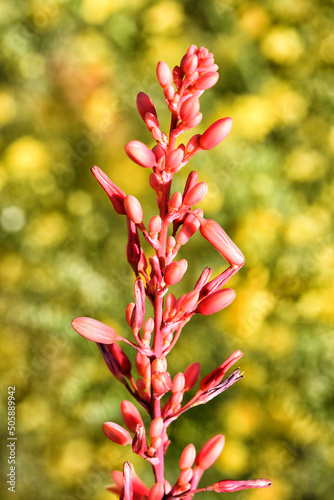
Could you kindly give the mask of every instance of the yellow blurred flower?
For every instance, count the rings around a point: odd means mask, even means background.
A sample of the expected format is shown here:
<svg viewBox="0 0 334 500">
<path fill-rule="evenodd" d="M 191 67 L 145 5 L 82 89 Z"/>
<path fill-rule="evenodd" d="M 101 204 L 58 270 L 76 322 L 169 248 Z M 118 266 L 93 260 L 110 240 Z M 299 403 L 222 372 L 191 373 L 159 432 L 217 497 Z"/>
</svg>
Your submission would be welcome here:
<svg viewBox="0 0 334 500">
<path fill-rule="evenodd" d="M 217 464 L 222 474 L 227 475 L 231 474 L 231 475 L 240 473 L 247 467 L 250 459 L 249 453 L 249 449 L 245 446 L 241 440 L 234 439 L 230 439 L 226 438 L 224 449 L 218 460 Z"/>
<path fill-rule="evenodd" d="M 93 460 L 92 446 L 90 441 L 81 438 L 77 438 L 66 442 L 59 461 L 57 465 L 57 471 L 61 478 L 68 484 L 75 483 L 78 479 L 78 477 L 84 476 L 91 465 Z"/>
<path fill-rule="evenodd" d="M 182 23 L 184 19 L 184 14 L 182 4 L 172 1 L 163 1 L 154 5 L 149 9 L 147 11 L 144 18 L 144 25 L 146 33 L 161 34 L 169 32 L 171 30 L 174 32 Z"/>
<path fill-rule="evenodd" d="M 28 239 L 33 245 L 49 247 L 59 244 L 66 237 L 68 226 L 65 216 L 59 212 L 54 211 L 49 213 L 40 215 L 33 221 L 28 229 Z"/>
<path fill-rule="evenodd" d="M 298 33 L 295 29 L 282 26 L 273 27 L 268 33 L 261 45 L 261 49 L 266 57 L 278 64 L 285 65 L 291 65 L 295 63 L 301 55 L 304 49 L 302 41 Z"/>
<path fill-rule="evenodd" d="M 12 120 L 16 114 L 17 109 L 16 108 L 16 104 L 13 96 L 8 92 L 2 90 L 1 92 L 0 90 L 0 126 L 2 126 Z"/>
<path fill-rule="evenodd" d="M 270 19 L 265 9 L 258 5 L 247 5 L 247 6 L 242 13 L 241 18 L 241 24 L 244 29 L 252 38 L 256 39 L 262 36 L 268 28 L 270 24 Z"/>
<path fill-rule="evenodd" d="M 233 105 L 231 112 L 234 121 L 233 132 L 249 139 L 256 140 L 261 140 L 275 127 L 275 116 L 274 116 L 270 101 L 267 97 L 255 95 L 244 95 L 239 97 L 238 97 Z"/>
<path fill-rule="evenodd" d="M 291 217 L 287 222 L 285 229 L 285 238 L 288 243 L 293 246 L 302 246 L 311 243 L 315 243 L 318 239 L 323 237 L 330 230 L 331 222 L 331 216 L 328 210 L 321 206 L 313 206 Z"/>
<path fill-rule="evenodd" d="M 284 169 L 288 178 L 294 181 L 305 182 L 311 182 L 320 178 L 326 173 L 328 166 L 323 155 L 318 151 L 300 147 L 292 151 L 285 159 Z"/>
<path fill-rule="evenodd" d="M 31 136 L 25 136 L 18 139 L 9 146 L 8 147 L 5 153 L 4 161 L 11 173 L 15 177 L 29 178 L 31 177 L 44 175 L 51 166 L 51 157 L 45 145 Z"/>
</svg>

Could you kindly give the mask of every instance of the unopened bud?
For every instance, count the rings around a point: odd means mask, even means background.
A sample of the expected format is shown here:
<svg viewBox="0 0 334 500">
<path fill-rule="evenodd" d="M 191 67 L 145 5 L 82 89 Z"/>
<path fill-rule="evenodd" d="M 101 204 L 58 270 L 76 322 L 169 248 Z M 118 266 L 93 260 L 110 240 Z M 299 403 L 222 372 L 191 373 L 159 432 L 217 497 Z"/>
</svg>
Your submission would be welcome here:
<svg viewBox="0 0 334 500">
<path fill-rule="evenodd" d="M 236 295 L 234 290 L 229 288 L 217 291 L 206 297 L 200 302 L 197 308 L 197 312 L 201 313 L 203 315 L 208 315 L 213 314 L 223 309 L 232 303 Z"/>
<path fill-rule="evenodd" d="M 211 71 L 204 74 L 198 78 L 195 84 L 195 89 L 200 90 L 206 90 L 212 88 L 217 82 L 219 78 L 219 74 L 215 71 Z"/>
<path fill-rule="evenodd" d="M 186 391 L 190 391 L 196 383 L 199 377 L 200 373 L 200 365 L 197 361 L 188 366 L 184 373 L 185 379 L 185 385 L 184 390 Z"/>
<path fill-rule="evenodd" d="M 149 223 L 149 231 L 154 234 L 156 234 L 160 232 L 162 223 L 161 220 L 160 216 L 157 215 L 152 217 Z"/>
<path fill-rule="evenodd" d="M 196 135 L 192 136 L 187 145 L 185 151 L 185 155 L 194 154 L 197 152 L 201 151 L 202 149 L 200 146 L 199 142 L 201 135 L 202 134 L 194 134 Z"/>
<path fill-rule="evenodd" d="M 177 393 L 183 391 L 185 386 L 185 377 L 183 373 L 181 372 L 180 372 L 176 374 L 173 380 L 172 389 L 172 393 Z"/>
<path fill-rule="evenodd" d="M 179 208 L 182 204 L 182 194 L 179 192 L 175 192 L 171 197 L 169 201 L 168 200 L 168 205 L 171 210 L 175 210 Z"/>
<path fill-rule="evenodd" d="M 193 96 L 183 102 L 180 108 L 180 117 L 183 122 L 190 123 L 198 114 L 200 110 L 200 104 L 199 100 L 197 96 Z"/>
<path fill-rule="evenodd" d="M 163 484 L 158 482 L 159 483 L 155 483 L 150 490 L 148 497 L 148 500 L 162 500 L 164 496 L 164 486 Z"/>
<path fill-rule="evenodd" d="M 201 182 L 197 184 L 192 188 L 192 189 L 188 191 L 183 200 L 183 204 L 186 205 L 192 206 L 197 204 L 198 203 L 203 200 L 203 199 L 206 195 L 208 190 L 208 186 L 205 182 Z"/>
<path fill-rule="evenodd" d="M 187 269 L 187 262 L 184 258 L 179 261 L 174 261 L 169 264 L 165 269 L 164 278 L 167 285 L 173 285 L 179 282 L 183 277 Z"/>
<path fill-rule="evenodd" d="M 199 291 L 197 290 L 193 290 L 187 294 L 183 297 L 181 302 L 179 306 L 180 310 L 186 313 L 194 309 L 198 301 L 199 295 Z"/>
<path fill-rule="evenodd" d="M 175 171 L 179 168 L 182 162 L 184 155 L 184 146 L 180 145 L 178 148 L 169 152 L 166 157 L 166 167 L 171 170 Z"/>
<path fill-rule="evenodd" d="M 197 456 L 195 461 L 196 465 L 200 467 L 201 469 L 206 470 L 215 462 L 220 455 L 224 447 L 225 439 L 224 435 L 219 434 L 210 439 L 203 447 Z"/>
<path fill-rule="evenodd" d="M 184 468 L 181 472 L 178 479 L 178 483 L 181 484 L 189 483 L 191 481 L 193 474 L 193 470 L 190 468 Z"/>
<path fill-rule="evenodd" d="M 113 183 L 105 173 L 98 167 L 94 166 L 91 170 L 94 176 L 107 194 L 110 200 L 111 201 L 116 212 L 123 215 L 125 214 L 124 206 L 124 202 L 125 194 L 117 185 Z"/>
<path fill-rule="evenodd" d="M 173 83 L 173 79 L 171 71 L 169 67 L 164 61 L 160 61 L 157 66 L 157 71 L 156 69 L 158 81 L 162 88 L 166 87 L 165 86 Z"/>
<path fill-rule="evenodd" d="M 131 443 L 132 441 L 131 435 L 130 435 L 128 431 L 121 426 L 115 423 L 111 422 L 107 422 L 103 424 L 102 428 L 103 432 L 107 438 L 116 443 L 123 446 Z"/>
<path fill-rule="evenodd" d="M 179 466 L 181 470 L 187 469 L 192 467 L 196 457 L 196 451 L 195 446 L 191 443 L 190 442 L 184 449 L 181 455 L 179 463 Z"/>
<path fill-rule="evenodd" d="M 156 164 L 156 158 L 154 153 L 143 143 L 139 141 L 134 140 L 126 144 L 125 150 L 130 159 L 139 165 L 145 168 L 153 168 Z"/>
<path fill-rule="evenodd" d="M 134 433 L 138 424 L 144 426 L 143 421 L 141 416 L 137 408 L 129 401 L 125 400 L 121 402 L 121 414 L 124 422 L 127 427 L 130 431 Z"/>
<path fill-rule="evenodd" d="M 166 300 L 166 307 L 169 311 L 175 308 L 176 299 L 174 295 L 170 293 L 170 294 L 167 295 Z"/>
<path fill-rule="evenodd" d="M 124 202 L 124 206 L 126 213 L 130 220 L 136 224 L 140 224 L 143 220 L 143 211 L 140 203 L 134 196 L 130 195 L 129 195 L 125 197 Z"/>
<path fill-rule="evenodd" d="M 140 92 L 137 96 L 136 104 L 137 106 L 138 111 L 144 122 L 145 120 L 145 114 L 150 113 L 156 117 L 157 115 L 155 108 L 152 101 L 149 96 L 144 93 L 145 92 Z"/>
<path fill-rule="evenodd" d="M 152 374 L 152 384 L 153 390 L 157 395 L 161 395 L 161 396 L 168 392 L 171 388 L 172 384 L 170 376 L 168 373 L 154 372 Z"/>
<path fill-rule="evenodd" d="M 187 56 L 185 60 L 183 65 L 183 69 L 185 72 L 185 73 L 189 75 L 193 73 L 197 68 L 198 62 L 198 58 L 196 54 L 192 54 L 192 55 Z"/>
<path fill-rule="evenodd" d="M 200 139 L 200 147 L 205 150 L 211 149 L 217 145 L 223 140 L 225 139 L 230 132 L 233 122 L 232 118 L 226 117 L 228 118 L 223 118 L 213 123 L 202 135 Z"/>
<path fill-rule="evenodd" d="M 224 480 L 214 484 L 206 488 L 208 491 L 212 491 L 220 493 L 223 492 L 235 492 L 241 490 L 255 488 L 266 488 L 271 486 L 271 481 L 264 479 L 258 479 L 254 480 L 246 480 L 240 481 L 228 480 Z"/>
<path fill-rule="evenodd" d="M 151 423 L 149 433 L 151 438 L 156 438 L 160 437 L 163 430 L 163 420 L 161 417 L 157 417 L 153 419 Z"/>
</svg>

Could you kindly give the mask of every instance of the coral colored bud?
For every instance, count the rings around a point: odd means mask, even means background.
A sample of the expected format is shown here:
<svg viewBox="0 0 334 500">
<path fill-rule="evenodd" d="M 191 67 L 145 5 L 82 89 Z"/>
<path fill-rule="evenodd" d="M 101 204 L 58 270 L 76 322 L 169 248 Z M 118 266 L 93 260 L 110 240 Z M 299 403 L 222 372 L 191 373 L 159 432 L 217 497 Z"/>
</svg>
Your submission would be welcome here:
<svg viewBox="0 0 334 500">
<path fill-rule="evenodd" d="M 217 145 L 223 140 L 225 139 L 230 132 L 233 122 L 232 118 L 226 117 L 228 118 L 223 118 L 215 122 L 204 132 L 199 141 L 201 149 L 207 150 L 211 149 Z"/>
<path fill-rule="evenodd" d="M 89 340 L 99 343 L 107 344 L 111 344 L 118 340 L 123 340 L 122 337 L 118 336 L 115 330 L 107 325 L 97 320 L 91 318 L 85 317 L 78 317 L 73 320 L 71 324 L 75 331 L 81 335 Z"/>
<path fill-rule="evenodd" d="M 178 393 L 173 394 L 171 400 L 173 406 L 179 406 L 183 399 L 183 394 L 182 392 L 178 392 Z"/>
<path fill-rule="evenodd" d="M 184 72 L 189 75 L 191 74 L 196 70 L 198 63 L 198 58 L 196 54 L 192 54 L 192 55 L 187 56 L 184 62 L 183 67 Z"/>
<path fill-rule="evenodd" d="M 192 44 L 188 49 L 186 55 L 189 56 L 197 52 L 197 46 L 194 44 Z"/>
<path fill-rule="evenodd" d="M 128 324 L 132 329 L 133 326 L 133 317 L 134 317 L 133 313 L 135 306 L 135 304 L 133 303 L 129 303 L 126 308 L 125 313 L 126 320 Z"/>
<path fill-rule="evenodd" d="M 152 134 L 152 136 L 156 141 L 160 141 L 162 136 L 162 134 L 159 128 L 158 127 L 154 127 L 150 130 Z"/>
<path fill-rule="evenodd" d="M 144 426 L 143 421 L 141 416 L 138 410 L 130 401 L 125 400 L 123 401 L 122 401 L 120 406 L 121 410 L 121 414 L 124 422 L 127 427 L 130 431 L 134 433 L 138 424 Z"/>
<path fill-rule="evenodd" d="M 169 84 L 164 87 L 164 93 L 166 98 L 170 100 L 172 100 L 174 98 L 175 94 L 175 90 L 173 85 L 171 84 Z"/>
<path fill-rule="evenodd" d="M 207 72 L 198 78 L 195 84 L 195 89 L 200 90 L 206 90 L 212 88 L 217 82 L 219 78 L 219 74 L 216 72 Z"/>
<path fill-rule="evenodd" d="M 169 67 L 164 61 L 160 61 L 157 66 L 157 77 L 160 85 L 164 88 L 165 86 L 173 83 L 173 79 L 171 71 Z"/>
<path fill-rule="evenodd" d="M 151 442 L 151 448 L 155 448 L 153 449 L 158 450 L 160 447 L 162 443 L 162 439 L 160 438 L 153 438 Z"/>
<path fill-rule="evenodd" d="M 137 96 L 136 104 L 137 106 L 138 111 L 144 122 L 145 120 L 145 114 L 150 113 L 156 117 L 157 115 L 155 108 L 152 101 L 149 96 L 144 93 L 145 92 L 140 92 Z"/>
<path fill-rule="evenodd" d="M 144 120 L 147 127 L 150 131 L 155 127 L 159 128 L 159 123 L 156 117 L 151 113 L 146 113 L 145 118 L 145 120 Z"/>
<path fill-rule="evenodd" d="M 165 372 L 167 368 L 167 362 L 165 357 L 160 357 L 162 358 L 156 358 L 152 363 L 152 371 Z"/>
<path fill-rule="evenodd" d="M 182 70 L 179 66 L 175 66 L 173 70 L 173 79 L 175 84 L 177 88 L 179 88 L 182 82 L 183 75 L 183 71 Z"/>
<path fill-rule="evenodd" d="M 176 300 L 174 295 L 170 293 L 170 294 L 167 295 L 166 300 L 166 306 L 167 310 L 171 310 L 175 308 L 175 306 Z"/>
<path fill-rule="evenodd" d="M 182 299 L 179 306 L 179 309 L 185 313 L 186 313 L 194 309 L 197 304 L 199 296 L 199 291 L 197 290 L 192 290 L 192 291 L 185 295 Z"/>
<path fill-rule="evenodd" d="M 190 98 L 183 102 L 180 108 L 180 117 L 183 122 L 190 123 L 198 114 L 200 110 L 200 104 L 199 100 L 197 96 L 194 96 Z"/>
<path fill-rule="evenodd" d="M 143 425 L 138 424 L 136 427 L 135 433 L 134 437 L 132 441 L 132 449 L 134 453 L 141 455 L 147 450 L 147 446 L 145 428 Z"/>
<path fill-rule="evenodd" d="M 181 228 L 177 234 L 176 239 L 177 244 L 180 245 L 185 245 L 189 240 L 193 233 L 190 226 L 184 224 Z"/>
<path fill-rule="evenodd" d="M 181 484 L 189 483 L 192 478 L 193 474 L 193 470 L 190 468 L 186 468 L 181 471 L 181 472 L 178 479 L 178 483 Z"/>
<path fill-rule="evenodd" d="M 203 199 L 206 195 L 208 190 L 208 186 L 205 182 L 201 182 L 197 184 L 192 188 L 192 189 L 188 191 L 183 200 L 183 204 L 191 206 L 195 205 L 201 201 L 203 200 Z"/>
<path fill-rule="evenodd" d="M 139 165 L 145 168 L 153 168 L 156 164 L 156 158 L 154 153 L 143 143 L 139 141 L 133 140 L 126 144 L 125 150 L 130 159 Z"/>
<path fill-rule="evenodd" d="M 166 167 L 173 170 L 179 167 L 182 162 L 184 155 L 184 146 L 180 145 L 178 148 L 169 152 L 166 157 Z"/>
<path fill-rule="evenodd" d="M 184 373 L 185 379 L 185 385 L 184 390 L 187 391 L 191 390 L 196 383 L 199 377 L 200 373 L 200 363 L 196 362 L 188 366 Z"/>
<path fill-rule="evenodd" d="M 175 192 L 172 196 L 168 202 L 168 205 L 171 210 L 174 210 L 179 208 L 182 204 L 182 194 L 179 192 Z"/>
<path fill-rule="evenodd" d="M 168 285 L 173 285 L 179 282 L 183 277 L 187 269 L 188 264 L 186 260 L 182 258 L 179 262 L 175 261 L 171 262 L 168 266 L 166 266 L 164 274 L 165 283 Z"/>
<path fill-rule="evenodd" d="M 217 459 L 220 455 L 224 447 L 225 439 L 224 435 L 219 434 L 210 439 L 203 447 L 199 453 L 196 458 L 195 464 L 201 468 L 201 469 L 206 470 L 213 465 L 213 464 Z"/>
<path fill-rule="evenodd" d="M 111 422 L 106 422 L 105 424 L 104 422 L 102 429 L 106 437 L 112 441 L 118 444 L 123 446 L 129 444 L 131 444 L 132 440 L 131 436 L 128 431 L 119 425 L 115 423 Z"/>
<path fill-rule="evenodd" d="M 149 230 L 150 232 L 155 234 L 159 233 L 161 229 L 162 223 L 160 216 L 157 215 L 152 217 L 149 223 Z"/>
<path fill-rule="evenodd" d="M 157 174 L 153 173 L 151 173 L 149 177 L 149 183 L 151 188 L 156 191 L 159 188 L 160 184 L 159 178 Z"/>
<path fill-rule="evenodd" d="M 199 142 L 201 137 L 201 134 L 197 134 L 193 136 L 192 136 L 188 143 L 187 143 L 185 151 L 185 155 L 193 154 L 197 152 L 202 150 L 202 149 Z"/>
<path fill-rule="evenodd" d="M 203 237 L 209 241 L 217 250 L 231 265 L 235 267 L 241 266 L 245 263 L 245 258 L 240 250 L 216 221 L 209 219 L 206 220 L 198 216 L 200 223 L 200 231 Z"/>
<path fill-rule="evenodd" d="M 183 373 L 181 372 L 180 372 L 176 374 L 173 380 L 172 389 L 172 393 L 177 393 L 183 391 L 185 386 L 185 377 Z"/>
<path fill-rule="evenodd" d="M 152 152 L 154 153 L 157 160 L 158 161 L 160 159 L 165 157 L 165 152 L 163 148 L 158 144 L 152 148 Z M 153 174 L 152 174 L 150 175 L 155 175 Z"/>
<path fill-rule="evenodd" d="M 106 347 L 107 351 L 109 351 L 112 357 L 116 360 L 120 367 L 121 374 L 129 378 L 131 377 L 131 363 L 129 359 L 119 346 L 115 343 L 111 344 L 107 344 Z"/>
<path fill-rule="evenodd" d="M 169 236 L 167 239 L 167 250 L 169 251 L 174 249 L 176 245 L 176 241 L 174 237 L 173 236 Z"/>
<path fill-rule="evenodd" d="M 140 376 L 144 376 L 146 367 L 150 364 L 149 358 L 139 352 L 137 352 L 136 357 L 136 366 L 138 373 Z"/>
<path fill-rule="evenodd" d="M 140 203 L 134 196 L 130 195 L 128 195 L 124 200 L 124 206 L 126 213 L 130 220 L 136 224 L 140 224 L 143 220 L 143 211 Z"/>
<path fill-rule="evenodd" d="M 187 178 L 183 194 L 183 197 L 185 197 L 189 190 L 190 191 L 198 182 L 198 173 L 195 171 L 191 171 Z"/>
<path fill-rule="evenodd" d="M 123 477 L 124 479 L 122 492 L 121 494 L 122 500 L 133 500 L 133 495 L 132 468 L 130 463 L 126 461 L 123 465 Z"/>
<path fill-rule="evenodd" d="M 172 384 L 170 376 L 168 373 L 157 372 L 153 372 L 152 375 L 152 383 L 153 391 L 158 395 L 163 395 L 168 392 L 171 388 Z"/>
<path fill-rule="evenodd" d="M 151 438 L 155 438 L 160 437 L 161 434 L 163 430 L 163 420 L 161 417 L 157 417 L 153 419 L 150 426 L 149 434 Z"/>
<path fill-rule="evenodd" d="M 184 449 L 181 455 L 179 463 L 180 470 L 184 470 L 192 467 L 196 457 L 196 451 L 195 446 L 191 443 L 184 448 Z"/>
<path fill-rule="evenodd" d="M 134 284 L 135 300 L 135 305 L 133 323 L 133 327 L 139 330 L 144 322 L 145 314 L 145 287 L 143 281 L 139 278 L 137 278 Z"/>
<path fill-rule="evenodd" d="M 206 297 L 200 302 L 198 306 L 197 311 L 203 315 L 208 315 L 213 314 L 223 309 L 232 303 L 236 295 L 234 290 L 226 288 L 213 293 Z"/>
<path fill-rule="evenodd" d="M 148 497 L 148 500 L 162 500 L 164 496 L 164 486 L 163 484 L 158 482 L 159 483 L 155 483 L 150 490 Z"/>
<path fill-rule="evenodd" d="M 154 319 L 151 317 L 144 322 L 143 327 L 143 332 L 145 333 L 150 332 L 148 333 L 152 333 L 154 329 Z"/>
<path fill-rule="evenodd" d="M 115 210 L 118 214 L 124 215 L 125 213 L 124 207 L 123 205 L 124 199 L 126 195 L 117 185 L 113 183 L 103 171 L 99 167 L 94 166 L 91 170 L 94 176 L 100 184 L 107 194 L 112 203 Z"/>
<path fill-rule="evenodd" d="M 188 129 L 190 129 L 195 127 L 201 123 L 203 117 L 202 113 L 198 113 L 191 121 L 184 122 L 183 128 Z"/>
<path fill-rule="evenodd" d="M 214 484 L 206 488 L 206 490 L 220 493 L 223 492 L 235 492 L 241 490 L 253 488 L 266 488 L 271 486 L 271 481 L 264 479 L 257 479 L 255 480 L 246 480 L 242 481 L 228 480 L 224 480 Z"/>
<path fill-rule="evenodd" d="M 210 278 L 212 273 L 212 269 L 208 267 L 204 269 L 200 277 L 196 283 L 195 288 L 193 289 L 200 290 L 201 290 L 203 286 L 205 286 L 208 281 Z"/>
</svg>

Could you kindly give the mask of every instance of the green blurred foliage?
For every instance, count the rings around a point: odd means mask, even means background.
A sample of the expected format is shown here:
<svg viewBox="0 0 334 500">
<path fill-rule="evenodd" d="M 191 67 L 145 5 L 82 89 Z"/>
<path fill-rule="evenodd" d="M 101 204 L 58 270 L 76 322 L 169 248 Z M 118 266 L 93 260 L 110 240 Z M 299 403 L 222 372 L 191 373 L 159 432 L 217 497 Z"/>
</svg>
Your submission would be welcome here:
<svg viewBox="0 0 334 500">
<path fill-rule="evenodd" d="M 217 400 L 188 413 L 171 427 L 172 444 L 167 454 L 167 479 L 175 481 L 179 456 L 184 446 L 192 441 L 199 449 L 214 433 L 226 434 L 226 448 L 213 469 L 207 472 L 203 484 L 225 478 L 269 477 L 273 482 L 271 489 L 230 494 L 231 500 L 329 500 L 334 489 L 333 417 L 333 292 L 334 247 L 332 221 L 334 186 L 331 167 L 334 151 L 334 72 L 333 1 L 327 0 L 210 0 L 202 1 L 97 0 L 2 0 L 0 7 L 0 127 L 1 319 L 1 367 L 3 386 L 1 421 L 6 422 L 6 386 L 17 385 L 17 494 L 19 499 L 68 500 L 105 500 L 113 497 L 103 490 L 109 479 L 109 471 L 131 458 L 138 473 L 152 485 L 151 470 L 127 450 L 107 442 L 100 429 L 105 420 L 120 422 L 119 403 L 126 395 L 107 370 L 96 347 L 71 331 L 70 320 L 83 314 L 107 322 L 127 336 L 124 308 L 132 299 L 133 276 L 125 261 L 125 220 L 115 215 L 105 194 L 90 174 L 89 168 L 97 163 L 124 191 L 139 198 L 145 210 L 145 222 L 155 213 L 155 198 L 148 186 L 148 171 L 132 164 L 124 153 L 124 144 L 135 138 L 153 144 L 135 109 L 135 95 L 141 90 L 149 94 L 156 105 L 163 128 L 168 129 L 168 115 L 155 74 L 156 63 L 162 59 L 172 66 L 178 63 L 190 44 L 204 45 L 213 52 L 221 73 L 219 83 L 201 98 L 204 119 L 197 132 L 222 116 L 232 116 L 235 122 L 230 137 L 215 150 L 197 155 L 190 164 L 209 185 L 209 193 L 203 205 L 205 215 L 219 221 L 246 255 L 246 265 L 231 283 L 238 297 L 227 310 L 208 318 L 193 318 L 168 360 L 172 376 L 195 360 L 201 361 L 203 375 L 221 363 L 232 351 L 240 348 L 246 354 L 240 363 L 246 377 Z M 191 266 L 178 293 L 188 291 L 205 265 L 210 265 L 217 274 L 225 266 L 218 254 L 197 234 L 181 253 Z M 2 454 L 2 498 L 6 498 L 7 453 Z M 175 179 L 175 189 L 182 190 L 189 166 Z M 3 427 L 2 443 L 8 435 Z M 210 500 L 214 493 L 201 496 Z"/>
</svg>

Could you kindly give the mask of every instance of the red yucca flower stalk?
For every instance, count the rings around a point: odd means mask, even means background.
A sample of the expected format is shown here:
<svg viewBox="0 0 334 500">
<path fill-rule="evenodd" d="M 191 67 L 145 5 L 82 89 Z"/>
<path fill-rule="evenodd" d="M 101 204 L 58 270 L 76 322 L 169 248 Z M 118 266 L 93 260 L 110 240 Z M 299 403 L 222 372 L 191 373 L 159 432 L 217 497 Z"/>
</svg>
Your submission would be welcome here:
<svg viewBox="0 0 334 500">
<path fill-rule="evenodd" d="M 97 167 L 93 167 L 92 173 L 108 195 L 116 212 L 127 217 L 128 241 L 126 251 L 128 261 L 135 273 L 134 302 L 129 303 L 124 314 L 133 335 L 133 341 L 122 337 L 111 327 L 91 318 L 79 317 L 72 321 L 73 328 L 82 336 L 97 343 L 108 369 L 147 413 L 152 421 L 146 430 L 139 409 L 126 399 L 121 404 L 121 414 L 125 427 L 113 422 L 104 422 L 103 431 L 107 438 L 121 446 L 131 445 L 133 452 L 152 464 L 155 483 L 149 488 L 138 478 L 129 462 L 124 463 L 123 471 L 112 471 L 113 484 L 107 488 L 124 500 L 191 499 L 195 493 L 204 491 L 231 492 L 249 488 L 264 488 L 270 486 L 270 481 L 262 479 L 240 481 L 222 480 L 206 487 L 197 487 L 202 475 L 217 459 L 224 448 L 225 436 L 218 434 L 207 441 L 197 454 L 194 444 L 187 445 L 179 458 L 180 473 L 173 486 L 165 480 L 164 457 L 170 442 L 167 434 L 169 425 L 183 413 L 193 407 L 207 402 L 227 389 L 244 376 L 238 368 L 225 378 L 226 373 L 244 354 L 240 351 L 234 352 L 218 367 L 201 379 L 197 392 L 183 405 L 183 396 L 197 384 L 200 373 L 200 363 L 194 363 L 172 377 L 167 368 L 167 356 L 179 339 L 182 329 L 194 314 L 210 315 L 228 306 L 235 299 L 235 292 L 223 285 L 244 265 L 244 256 L 217 222 L 204 218 L 203 210 L 191 208 L 202 201 L 207 192 L 207 183 L 198 181 L 198 175 L 194 170 L 189 174 L 183 192 L 171 193 L 172 177 L 183 168 L 191 157 L 201 151 L 213 148 L 226 138 L 232 127 L 232 118 L 221 118 L 206 129 L 203 134 L 194 134 L 187 144 L 176 145 L 177 136 L 201 123 L 202 116 L 199 99 L 204 90 L 211 88 L 218 80 L 218 68 L 211 53 L 205 48 L 192 45 L 172 72 L 164 61 L 158 63 L 157 74 L 171 117 L 170 131 L 168 136 L 161 130 L 155 108 L 149 96 L 142 92 L 137 95 L 137 110 L 157 144 L 152 149 L 137 140 L 130 141 L 125 148 L 127 155 L 137 165 L 151 170 L 149 184 L 156 193 L 159 213 L 153 217 L 145 227 L 141 202 L 131 195 L 127 195 Z M 179 282 L 187 271 L 188 262 L 177 254 L 198 229 L 205 239 L 215 247 L 228 263 L 227 269 L 212 280 L 210 267 L 204 270 L 191 291 L 178 298 L 169 292 L 169 287 Z M 116 342 L 126 343 L 136 350 L 136 368 L 139 377 L 134 378 L 134 370 L 127 355 Z M 139 237 L 139 233 L 153 250 L 153 256 L 147 260 Z M 149 301 L 152 312 L 150 317 L 146 307 Z"/>
</svg>

